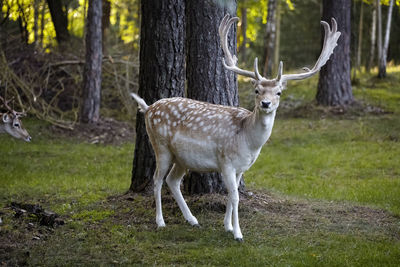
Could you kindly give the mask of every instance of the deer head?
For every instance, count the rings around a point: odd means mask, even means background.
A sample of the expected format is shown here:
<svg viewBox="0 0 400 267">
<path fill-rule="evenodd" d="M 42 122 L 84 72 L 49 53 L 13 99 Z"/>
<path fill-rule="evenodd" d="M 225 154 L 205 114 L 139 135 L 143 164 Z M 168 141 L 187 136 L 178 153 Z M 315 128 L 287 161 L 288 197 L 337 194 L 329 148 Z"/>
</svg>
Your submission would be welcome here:
<svg viewBox="0 0 400 267">
<path fill-rule="evenodd" d="M 254 64 L 254 71 L 249 71 L 241 69 L 237 66 L 237 60 L 236 56 L 232 56 L 228 48 L 228 44 L 227 37 L 230 26 L 240 19 L 236 17 L 230 18 L 227 14 L 220 23 L 219 32 L 221 43 L 225 56 L 222 60 L 225 68 L 245 77 L 250 77 L 255 88 L 255 110 L 258 110 L 262 112 L 269 113 L 277 109 L 282 91 L 285 90 L 287 81 L 292 80 L 302 80 L 315 75 L 327 61 L 337 45 L 337 41 L 341 33 L 337 31 L 337 25 L 336 20 L 332 17 L 332 30 L 328 23 L 324 21 L 321 21 L 325 31 L 323 47 L 320 55 L 316 63 L 312 69 L 305 67 L 302 69 L 306 72 L 297 74 L 283 74 L 283 62 L 281 61 L 279 65 L 277 77 L 273 79 L 268 79 L 260 75 L 258 68 L 258 59 L 255 57 Z"/>
<path fill-rule="evenodd" d="M 7 110 L 7 112 L 1 115 L 3 124 L 0 127 L 0 132 L 5 132 L 18 139 L 21 139 L 27 142 L 31 142 L 31 138 L 29 134 L 25 128 L 23 127 L 22 122 L 20 119 L 21 117 L 25 116 L 25 113 L 17 112 L 11 108 L 8 104 L 9 101 L 5 101 L 0 95 L 0 100 L 2 100 L 4 106 Z"/>
</svg>

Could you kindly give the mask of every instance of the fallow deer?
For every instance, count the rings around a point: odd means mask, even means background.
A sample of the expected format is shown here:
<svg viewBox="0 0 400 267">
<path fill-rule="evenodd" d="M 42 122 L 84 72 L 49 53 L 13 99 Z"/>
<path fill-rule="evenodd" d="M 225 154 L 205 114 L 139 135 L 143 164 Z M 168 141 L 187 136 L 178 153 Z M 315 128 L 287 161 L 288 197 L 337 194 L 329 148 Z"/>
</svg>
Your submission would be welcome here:
<svg viewBox="0 0 400 267">
<path fill-rule="evenodd" d="M 8 104 L 9 101 L 4 100 L 4 98 L 0 96 L 0 100 L 3 102 L 3 106 L 7 109 L 7 112 L 1 115 L 2 119 L 2 123 L 0 123 L 0 133 L 7 133 L 12 136 L 18 139 L 21 139 L 27 142 L 31 142 L 31 138 L 29 134 L 25 128 L 24 128 L 20 119 L 21 117 L 25 116 L 25 113 L 19 112 L 17 112 L 11 108 Z"/>
<path fill-rule="evenodd" d="M 237 17 L 231 18 L 227 15 L 223 19 L 219 27 L 219 33 L 225 57 L 223 61 L 225 68 L 243 76 L 250 77 L 255 87 L 255 107 L 252 112 L 239 107 L 216 105 L 180 97 L 162 99 L 149 106 L 137 95 L 132 92 L 132 96 L 138 103 L 140 111 L 144 113 L 146 129 L 156 157 L 156 170 L 154 176 L 154 193 L 156 204 L 156 222 L 159 228 L 165 226 L 161 204 L 161 190 L 163 179 L 172 164 L 172 168 L 167 176 L 166 181 L 186 220 L 192 225 L 197 226 L 198 222 L 189 209 L 180 191 L 181 180 L 188 170 L 203 172 L 216 171 L 221 173 L 228 192 L 228 199 L 224 221 L 225 230 L 233 233 L 235 239 L 239 241 L 243 240 L 238 217 L 238 205 L 239 201 L 238 184 L 243 172 L 249 169 L 257 158 L 262 147 L 270 137 L 281 94 L 285 87 L 287 81 L 304 79 L 316 74 L 327 61 L 333 52 L 340 34 L 337 30 L 337 23 L 332 17 L 332 30 L 327 22 L 322 21 L 325 33 L 323 48 L 315 65 L 312 69 L 304 68 L 305 72 L 300 74 L 282 74 L 282 62 L 280 62 L 277 78 L 267 79 L 258 73 L 257 57 L 254 62 L 254 71 L 243 70 L 236 66 L 237 58 L 230 53 L 227 43 L 227 34 L 232 24 L 238 21 Z"/>
</svg>

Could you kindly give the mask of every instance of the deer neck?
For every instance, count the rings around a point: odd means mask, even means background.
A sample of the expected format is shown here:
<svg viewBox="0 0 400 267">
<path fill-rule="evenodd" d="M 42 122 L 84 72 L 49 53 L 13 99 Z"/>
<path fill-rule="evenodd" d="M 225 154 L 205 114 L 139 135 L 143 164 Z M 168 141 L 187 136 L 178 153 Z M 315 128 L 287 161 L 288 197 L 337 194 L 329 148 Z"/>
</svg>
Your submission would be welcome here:
<svg viewBox="0 0 400 267">
<path fill-rule="evenodd" d="M 276 112 L 276 110 L 270 113 L 265 113 L 261 112 L 256 108 L 253 112 L 251 116 L 247 117 L 245 123 L 245 133 L 248 144 L 250 148 L 255 150 L 260 148 L 266 143 L 269 138 L 271 134 L 274 123 Z"/>
</svg>

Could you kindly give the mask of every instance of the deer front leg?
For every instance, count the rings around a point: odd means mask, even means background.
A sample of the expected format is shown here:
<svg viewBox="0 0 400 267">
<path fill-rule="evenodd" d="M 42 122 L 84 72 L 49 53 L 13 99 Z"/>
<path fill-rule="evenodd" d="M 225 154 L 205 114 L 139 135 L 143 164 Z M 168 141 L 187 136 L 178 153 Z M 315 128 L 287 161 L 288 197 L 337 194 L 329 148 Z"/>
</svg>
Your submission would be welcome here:
<svg viewBox="0 0 400 267">
<path fill-rule="evenodd" d="M 226 211 L 224 219 L 224 226 L 226 231 L 229 232 L 233 232 L 232 219 L 232 204 L 229 197 L 228 198 L 228 199 L 226 207 Z"/>
<path fill-rule="evenodd" d="M 191 225 L 195 226 L 199 226 L 197 219 L 193 216 L 187 204 L 182 195 L 180 188 L 181 181 L 185 173 L 185 169 L 175 163 L 172 168 L 166 179 L 166 181 L 184 217 Z"/>
<path fill-rule="evenodd" d="M 225 216 L 225 229 L 229 228 L 229 222 L 231 217 L 233 224 L 232 229 L 235 240 L 242 242 L 243 238 L 239 224 L 238 211 L 239 197 L 237 181 L 237 177 L 234 171 L 226 170 L 222 174 L 224 181 L 228 191 L 228 199 L 227 210 Z M 232 216 L 228 215 L 232 213 Z"/>
<path fill-rule="evenodd" d="M 224 221 L 224 226 L 226 231 L 229 232 L 233 232 L 232 219 L 232 204 L 229 197 L 228 199 L 226 209 L 226 211 Z M 236 173 L 236 186 L 239 187 L 240 180 L 242 176 L 242 173 L 238 173 L 237 175 Z"/>
</svg>

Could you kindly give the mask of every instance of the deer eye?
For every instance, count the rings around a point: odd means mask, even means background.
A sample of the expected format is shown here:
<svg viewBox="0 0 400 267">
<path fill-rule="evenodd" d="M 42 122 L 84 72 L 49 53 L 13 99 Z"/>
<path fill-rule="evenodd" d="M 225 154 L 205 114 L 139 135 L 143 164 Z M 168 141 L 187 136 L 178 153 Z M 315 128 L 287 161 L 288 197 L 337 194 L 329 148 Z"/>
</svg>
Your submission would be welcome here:
<svg viewBox="0 0 400 267">
<path fill-rule="evenodd" d="M 255 94 L 259 94 L 259 90 L 256 89 L 255 92 Z"/>
<path fill-rule="evenodd" d="M 14 127 L 19 128 L 20 126 L 20 124 L 19 123 L 16 123 L 15 122 Z"/>
<path fill-rule="evenodd" d="M 280 96 L 281 96 L 281 92 L 277 92 L 277 95 Z"/>
</svg>

